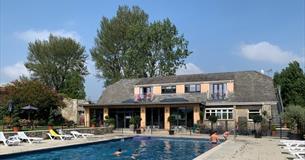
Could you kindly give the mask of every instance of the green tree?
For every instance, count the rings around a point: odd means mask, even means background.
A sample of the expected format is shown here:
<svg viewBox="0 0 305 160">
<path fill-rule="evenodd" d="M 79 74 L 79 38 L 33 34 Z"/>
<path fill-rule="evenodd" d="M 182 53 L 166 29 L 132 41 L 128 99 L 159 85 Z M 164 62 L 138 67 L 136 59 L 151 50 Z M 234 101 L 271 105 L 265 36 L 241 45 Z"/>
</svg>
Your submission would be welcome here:
<svg viewBox="0 0 305 160">
<path fill-rule="evenodd" d="M 110 19 L 103 17 L 95 39 L 95 45 L 90 51 L 96 67 L 99 72 L 98 77 L 105 79 L 105 86 L 109 85 L 123 78 L 136 78 L 171 75 L 174 75 L 177 69 L 185 64 L 184 61 L 187 56 L 191 54 L 187 47 L 188 47 L 188 43 L 183 36 L 179 34 L 175 26 L 167 19 L 160 21 L 149 23 L 147 14 L 143 10 L 136 6 L 130 8 L 126 6 L 119 6 L 116 16 Z"/>
<path fill-rule="evenodd" d="M 68 97 L 80 99 L 84 99 L 86 96 L 84 82 L 84 77 L 80 75 L 76 72 L 71 72 L 67 77 L 66 81 L 64 83 L 63 89 L 60 90 L 60 92 L 66 94 Z"/>
<path fill-rule="evenodd" d="M 85 49 L 81 44 L 70 38 L 58 37 L 50 35 L 48 40 L 46 41 L 37 40 L 33 43 L 29 43 L 28 50 L 29 50 L 28 61 L 25 65 L 28 70 L 32 71 L 32 77 L 41 81 L 50 87 L 55 89 L 55 90 L 68 96 L 71 98 L 77 98 L 81 99 L 85 98 L 84 85 L 84 76 L 88 74 L 87 67 L 86 69 L 85 62 L 87 57 L 84 53 Z"/>
<path fill-rule="evenodd" d="M 291 104 L 294 105 L 298 105 L 305 106 L 305 76 L 303 71 L 300 66 L 300 64 L 296 61 L 292 61 L 294 62 L 289 63 L 289 65 L 279 73 L 275 73 L 274 77 L 274 81 L 276 85 L 280 85 L 281 87 L 281 93 L 284 106 L 285 107 L 286 107 Z"/>
<path fill-rule="evenodd" d="M 65 105 L 62 101 L 62 99 L 54 90 L 43 84 L 39 81 L 35 80 L 21 79 L 22 80 L 17 80 L 13 82 L 12 81 L 12 85 L 6 86 L 5 89 L 7 92 L 7 94 L 3 96 L 3 101 L 0 102 L 1 109 L 4 114 L 8 115 L 8 104 L 10 100 L 13 104 L 14 108 L 14 115 L 19 116 L 17 117 L 22 116 L 22 112 L 21 108 L 27 106 L 27 105 L 31 105 L 37 108 L 38 108 L 38 112 L 34 112 L 37 114 L 34 117 L 35 119 L 46 120 L 46 116 L 50 115 L 50 108 L 52 108 L 58 111 L 58 107 L 65 107 Z M 26 116 L 25 114 L 23 118 L 27 118 L 27 114 Z"/>
</svg>

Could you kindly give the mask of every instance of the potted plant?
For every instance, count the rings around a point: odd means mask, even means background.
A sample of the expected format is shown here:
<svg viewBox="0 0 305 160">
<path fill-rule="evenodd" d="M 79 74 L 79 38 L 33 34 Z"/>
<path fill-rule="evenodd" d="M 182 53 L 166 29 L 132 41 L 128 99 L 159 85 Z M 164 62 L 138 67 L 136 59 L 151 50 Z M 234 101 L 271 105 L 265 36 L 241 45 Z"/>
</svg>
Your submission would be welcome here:
<svg viewBox="0 0 305 160">
<path fill-rule="evenodd" d="M 114 128 L 115 124 L 115 119 L 113 118 L 108 117 L 110 116 L 105 116 L 105 121 L 104 121 L 106 126 L 112 128 Z"/>
<path fill-rule="evenodd" d="M 172 128 L 172 124 L 176 121 L 176 117 L 174 115 L 170 115 L 168 118 L 168 121 L 170 125 L 169 129 L 170 127 L 169 131 L 169 135 L 174 135 L 174 130 Z"/>
<path fill-rule="evenodd" d="M 48 124 L 48 130 L 49 130 L 53 129 L 54 121 L 55 123 L 54 116 L 54 112 L 51 107 L 50 111 L 47 124 Z"/>
<path fill-rule="evenodd" d="M 94 128 L 96 127 L 96 116 L 94 113 L 91 117 L 90 122 L 91 127 Z"/>
<path fill-rule="evenodd" d="M 130 123 L 129 127 L 131 131 L 135 132 L 136 125 L 135 127 L 135 125 L 136 121 L 135 123 L 135 118 L 133 117 L 131 117 L 129 123 Z"/>
<path fill-rule="evenodd" d="M 142 119 L 141 118 L 139 115 L 135 115 L 137 116 L 134 116 L 135 122 L 136 132 L 137 134 L 141 134 L 140 124 Z"/>
<path fill-rule="evenodd" d="M 212 115 L 208 118 L 211 123 L 211 131 L 215 130 L 213 129 L 214 127 L 213 128 L 214 124 L 215 123 L 216 123 L 218 119 L 217 116 L 213 115 Z"/>
<path fill-rule="evenodd" d="M 16 110 L 13 114 L 12 121 L 13 130 L 14 132 L 18 132 L 19 131 L 20 123 L 19 121 L 20 119 L 17 111 Z"/>
<path fill-rule="evenodd" d="M 271 130 L 272 128 L 272 136 L 276 136 L 276 126 L 274 125 L 273 124 Z"/>
<path fill-rule="evenodd" d="M 140 124 L 141 120 L 140 116 L 138 115 L 136 115 L 132 117 L 131 116 L 130 123 L 131 124 L 130 127 L 133 127 L 133 131 L 137 133 L 137 134 L 141 134 Z"/>
<path fill-rule="evenodd" d="M 205 115 L 204 111 L 200 111 L 200 124 L 202 124 L 204 120 L 204 113 Z"/>
<path fill-rule="evenodd" d="M 256 130 L 255 125 L 256 127 L 256 123 L 261 123 L 262 121 L 262 116 L 260 115 L 255 115 L 253 118 L 254 126 L 255 134 L 255 138 L 261 138 L 261 132 Z"/>
</svg>

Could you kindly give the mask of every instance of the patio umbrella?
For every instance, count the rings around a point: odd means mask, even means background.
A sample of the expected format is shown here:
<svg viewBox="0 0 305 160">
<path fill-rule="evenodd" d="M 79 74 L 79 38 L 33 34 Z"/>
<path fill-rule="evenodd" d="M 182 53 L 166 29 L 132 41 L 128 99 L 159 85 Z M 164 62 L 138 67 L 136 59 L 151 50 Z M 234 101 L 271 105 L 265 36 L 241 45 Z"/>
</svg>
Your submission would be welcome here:
<svg viewBox="0 0 305 160">
<path fill-rule="evenodd" d="M 21 109 L 29 111 L 28 112 L 28 118 L 30 121 L 30 112 L 33 111 L 35 111 L 39 109 L 30 105 L 28 105 L 26 106 Z"/>
</svg>

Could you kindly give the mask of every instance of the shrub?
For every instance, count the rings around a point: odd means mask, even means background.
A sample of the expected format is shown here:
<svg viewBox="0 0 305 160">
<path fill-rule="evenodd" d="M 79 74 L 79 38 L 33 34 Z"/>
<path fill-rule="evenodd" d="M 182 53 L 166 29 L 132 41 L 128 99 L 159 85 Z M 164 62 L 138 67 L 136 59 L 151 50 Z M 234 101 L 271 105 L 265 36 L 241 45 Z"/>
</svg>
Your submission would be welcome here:
<svg viewBox="0 0 305 160">
<path fill-rule="evenodd" d="M 209 118 L 210 123 L 211 121 L 211 128 L 213 131 L 213 124 L 217 122 L 218 118 L 217 116 L 213 115 L 212 114 Z"/>
<path fill-rule="evenodd" d="M 170 115 L 167 120 L 168 120 L 168 121 L 170 124 L 170 130 L 173 124 L 176 120 L 176 116 L 172 115 Z"/>
<path fill-rule="evenodd" d="M 19 115 L 17 110 L 15 109 L 12 116 L 12 126 L 15 127 L 19 127 L 20 125 L 19 121 L 20 119 Z"/>
<path fill-rule="evenodd" d="M 262 121 L 262 116 L 260 115 L 255 115 L 253 118 L 253 122 L 256 123 L 261 123 Z"/>
<path fill-rule="evenodd" d="M 135 125 L 136 128 L 139 128 L 140 123 L 142 119 L 141 120 L 140 116 L 137 115 L 132 117 L 131 116 L 130 123 L 131 124 Z"/>
<path fill-rule="evenodd" d="M 115 126 L 115 119 L 113 118 L 108 117 L 110 116 L 105 116 L 105 121 L 104 121 L 106 126 Z"/>
<path fill-rule="evenodd" d="M 54 120 L 55 122 L 54 118 L 54 114 L 52 113 L 54 113 L 52 109 L 51 108 L 50 113 L 48 119 L 48 124 L 49 126 L 53 126 L 54 124 Z"/>
<path fill-rule="evenodd" d="M 19 122 L 20 125 L 23 126 L 27 126 L 27 127 L 31 126 L 31 121 L 26 119 L 20 119 Z"/>
<path fill-rule="evenodd" d="M 90 123 L 95 125 L 96 123 L 96 114 L 94 114 L 96 113 L 92 114 L 90 121 Z"/>
<path fill-rule="evenodd" d="M 19 111 L 19 109 L 29 104 L 30 104 L 38 108 L 38 113 L 37 111 L 36 118 L 39 119 L 47 119 L 47 117 L 50 113 L 50 108 L 56 109 L 59 107 L 65 107 L 65 105 L 62 101 L 61 97 L 51 88 L 48 87 L 42 83 L 37 80 L 31 80 L 24 78 L 19 79 L 21 80 L 17 80 L 11 83 L 13 84 L 5 87 L 7 94 L 3 96 L 3 101 L 0 101 L 0 107 L 1 113 L 5 116 L 9 115 L 8 107 L 6 107 L 10 102 L 13 104 L 13 108 Z"/>
<path fill-rule="evenodd" d="M 282 115 L 285 121 L 288 123 L 292 130 L 294 129 L 298 133 L 305 133 L 305 127 L 304 129 L 305 119 L 305 110 L 303 107 L 299 106 L 296 106 L 292 105 L 287 107 L 286 112 Z"/>
</svg>

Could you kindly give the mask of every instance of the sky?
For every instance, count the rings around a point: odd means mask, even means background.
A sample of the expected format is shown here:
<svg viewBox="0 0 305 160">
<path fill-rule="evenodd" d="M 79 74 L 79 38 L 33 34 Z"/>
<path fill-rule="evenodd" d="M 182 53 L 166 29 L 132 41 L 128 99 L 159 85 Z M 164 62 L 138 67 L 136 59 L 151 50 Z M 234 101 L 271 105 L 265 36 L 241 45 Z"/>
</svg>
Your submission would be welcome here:
<svg viewBox="0 0 305 160">
<path fill-rule="evenodd" d="M 92 0 L 88 1 L 82 0 L 77 1 L 71 0 L 46 0 L 42 1 L 34 0 L 19 1 L 15 0 L 0 0 L 0 83 L 7 83 L 16 79 L 21 75 L 30 76 L 23 64 L 27 61 L 28 49 L 28 43 L 38 39 L 42 40 L 47 38 L 50 33 L 59 36 L 70 37 L 78 41 L 86 47 L 86 54 L 88 55 L 87 66 L 90 73 L 86 78 L 85 83 L 87 98 L 92 101 L 97 101 L 103 90 L 103 80 L 96 77 L 96 70 L 89 51 L 93 46 L 102 16 L 110 18 L 114 16 L 119 5 L 138 6 L 144 10 L 149 16 L 149 22 L 168 18 L 174 23 L 178 30 L 189 42 L 189 49 L 193 52 L 186 60 L 186 68 L 180 68 L 176 74 L 188 74 L 250 70 L 263 71 L 270 76 L 286 67 L 288 63 L 294 60 L 299 61 L 305 70 L 305 0 L 257 0 L 253 1 L 237 0 L 209 0 L 201 1 L 197 0 L 181 1 L 148 0 L 122 1 L 115 0 L 109 1 Z"/>
</svg>

